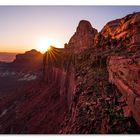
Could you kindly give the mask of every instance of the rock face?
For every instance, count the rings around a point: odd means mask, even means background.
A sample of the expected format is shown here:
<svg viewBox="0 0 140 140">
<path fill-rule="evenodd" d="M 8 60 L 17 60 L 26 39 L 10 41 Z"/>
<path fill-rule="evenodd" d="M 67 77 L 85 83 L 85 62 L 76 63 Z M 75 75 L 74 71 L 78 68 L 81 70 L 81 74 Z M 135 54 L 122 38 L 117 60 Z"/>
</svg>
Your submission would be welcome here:
<svg viewBox="0 0 140 140">
<path fill-rule="evenodd" d="M 116 30 L 119 26 L 120 22 L 120 19 L 116 19 L 118 20 L 114 20 L 107 23 L 101 31 L 101 33 L 100 31 L 101 35 L 105 36 L 103 37 L 114 36 L 114 34 Z"/>
<path fill-rule="evenodd" d="M 89 49 L 90 53 L 85 51 L 86 54 L 82 53 L 75 58 L 76 64 L 75 68 L 78 71 L 75 71 L 75 75 L 78 75 L 76 79 L 76 88 L 72 98 L 72 104 L 69 116 L 66 119 L 66 121 L 60 133 L 121 133 L 137 133 L 137 129 L 139 131 L 136 124 L 134 132 L 129 132 L 127 128 L 123 126 L 133 127 L 134 121 L 131 120 L 133 116 L 138 125 L 140 125 L 139 117 L 140 118 L 138 103 L 139 101 L 139 80 L 138 76 L 139 66 L 136 64 L 131 64 L 131 61 L 138 61 L 135 63 L 138 63 L 140 56 L 138 55 L 140 51 L 139 50 L 140 43 L 139 36 L 139 21 L 140 13 L 135 13 L 126 16 L 126 17 L 109 22 L 101 31 L 101 32 L 95 35 L 93 41 L 93 52 Z M 107 71 L 109 72 L 109 80 L 106 79 Z M 117 60 L 120 58 L 125 57 L 130 59 L 125 59 Z M 115 130 L 111 130 L 114 127 L 120 128 Z M 109 81 L 116 86 L 109 85 Z M 103 112 L 102 115 L 97 112 Z M 115 61 L 112 56 L 116 57 Z M 108 95 L 110 92 L 113 96 Z M 122 124 L 121 118 L 124 122 Z M 135 87 L 132 87 L 134 83 Z M 81 51 L 76 51 L 77 53 Z M 131 56 L 137 56 L 137 60 L 136 57 Z M 93 71 L 91 70 L 93 66 Z M 106 104 L 108 106 L 106 109 Z M 111 122 L 112 118 L 114 120 Z M 114 104 L 112 107 L 112 103 Z M 107 116 L 104 114 L 108 114 Z"/>
<path fill-rule="evenodd" d="M 39 53 L 35 51 L 27 52 L 23 55 L 18 55 L 12 66 L 20 69 L 25 67 L 28 70 L 34 70 L 38 71 L 41 67 L 43 77 L 41 77 L 40 81 L 36 80 L 32 81 L 25 86 L 16 89 L 14 94 L 0 98 L 0 125 L 1 123 L 0 132 L 3 133 L 48 133 L 55 134 L 53 133 L 68 134 L 121 134 L 134 133 L 132 134 L 140 133 L 140 111 L 139 107 L 140 101 L 140 80 L 139 76 L 140 66 L 140 50 L 139 29 L 140 13 L 133 13 L 121 19 L 114 20 L 106 24 L 99 34 L 96 29 L 92 28 L 91 24 L 87 21 L 81 20 L 75 33 L 70 40 L 68 44 L 65 44 L 65 49 L 60 49 L 53 47 L 43 56 Z M 30 59 L 32 56 L 33 60 Z"/>
<path fill-rule="evenodd" d="M 139 125 L 140 125 L 140 110 L 139 106 L 140 96 L 140 67 L 139 62 L 140 64 L 140 58 L 136 58 L 123 56 L 110 56 L 112 57 L 108 58 L 108 62 L 109 80 L 110 82 L 116 85 L 119 90 L 120 90 L 124 97 L 128 105 L 128 106 L 133 113 L 133 115 Z"/>
<path fill-rule="evenodd" d="M 1 134 L 5 133 L 20 134 L 48 134 L 52 134 L 57 133 L 60 129 L 60 125 L 64 118 L 64 114 L 68 111 L 68 104 L 69 102 L 67 98 L 68 95 L 63 93 L 72 92 L 70 87 L 72 83 L 72 69 L 68 72 L 66 67 L 62 67 L 61 63 L 63 62 L 60 55 L 55 54 L 56 59 L 54 58 L 54 54 L 52 55 L 49 54 L 51 58 L 50 62 L 47 64 L 46 73 L 46 78 L 44 83 L 42 80 L 42 74 L 39 78 L 40 72 L 40 68 L 42 73 L 43 65 L 42 67 L 43 61 L 43 55 L 38 52 L 34 50 L 30 50 L 24 54 L 17 55 L 16 59 L 13 63 L 6 65 L 6 71 L 2 76 L 0 71 L 0 84 L 1 82 L 0 89 L 0 125 L 1 123 L 0 132 Z M 55 53 L 58 51 L 61 55 L 61 49 L 56 49 Z M 3 70 L 4 72 L 5 66 L 2 65 Z M 16 71 L 10 71 L 14 69 Z M 38 78 L 33 78 L 36 76 Z M 54 48 L 53 49 L 51 52 L 53 52 Z M 18 81 L 17 79 L 18 76 Z M 73 85 L 72 88 L 73 90 Z"/>
<path fill-rule="evenodd" d="M 73 48 L 74 48 L 75 52 L 78 52 L 84 49 L 88 48 L 92 48 L 94 44 L 93 45 L 95 35 L 98 33 L 96 29 L 94 28 L 92 28 L 91 24 L 87 21 L 85 20 L 81 20 L 83 21 L 80 21 L 76 31 L 74 35 L 71 38 L 68 44 L 68 47 Z"/>
<path fill-rule="evenodd" d="M 60 96 L 62 97 L 67 95 L 68 106 L 70 106 L 71 98 L 71 92 L 72 94 L 75 88 L 75 79 L 74 75 L 75 73 L 73 64 L 71 60 L 71 54 L 69 54 L 69 50 L 61 49 L 53 47 L 51 47 L 51 50 L 47 52 L 45 57 L 46 57 L 44 61 L 45 61 L 44 71 L 44 75 L 43 76 L 46 83 L 47 84 L 49 85 L 54 83 L 58 85 L 56 86 L 59 86 L 59 91 L 58 91 Z"/>
<path fill-rule="evenodd" d="M 140 28 L 139 21 L 140 13 L 138 12 L 139 13 L 130 14 L 121 19 L 118 19 L 107 23 L 101 31 L 96 37 L 95 41 L 94 42 L 94 46 L 99 47 L 97 48 L 107 49 L 111 47 L 123 47 L 131 51 L 136 50 L 138 48 L 139 44 L 139 33 Z"/>
</svg>

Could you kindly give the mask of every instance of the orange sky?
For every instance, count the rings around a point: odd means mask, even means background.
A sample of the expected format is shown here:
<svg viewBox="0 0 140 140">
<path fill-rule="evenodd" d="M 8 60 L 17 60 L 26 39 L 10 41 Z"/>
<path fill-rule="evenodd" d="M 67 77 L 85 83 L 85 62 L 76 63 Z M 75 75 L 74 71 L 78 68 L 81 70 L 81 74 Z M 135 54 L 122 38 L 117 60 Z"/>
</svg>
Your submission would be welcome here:
<svg viewBox="0 0 140 140">
<path fill-rule="evenodd" d="M 19 48 L 19 45 L 15 46 L 17 45 L 12 46 L 12 45 L 5 46 L 7 45 L 0 45 L 0 52 L 6 52 L 19 53 L 23 53 L 28 50 L 30 49 L 28 48 L 32 48 L 27 46 L 21 46 L 21 44 Z"/>
</svg>

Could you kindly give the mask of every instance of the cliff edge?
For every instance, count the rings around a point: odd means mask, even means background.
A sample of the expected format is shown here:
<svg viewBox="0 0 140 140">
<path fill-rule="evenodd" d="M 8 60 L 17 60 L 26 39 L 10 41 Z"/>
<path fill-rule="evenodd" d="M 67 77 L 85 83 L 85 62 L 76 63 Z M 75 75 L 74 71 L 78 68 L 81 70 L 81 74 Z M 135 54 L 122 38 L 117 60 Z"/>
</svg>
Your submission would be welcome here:
<svg viewBox="0 0 140 140">
<path fill-rule="evenodd" d="M 0 130 L 1 133 L 32 133 L 71 134 L 133 134 L 140 133 L 140 111 L 139 107 L 140 101 L 140 95 L 139 91 L 140 87 L 139 83 L 140 71 L 140 12 L 136 13 L 130 14 L 122 18 L 111 21 L 106 24 L 99 33 L 89 22 L 84 20 L 80 21 L 75 32 L 63 49 L 60 49 L 53 47 L 42 56 L 38 52 L 39 59 L 28 59 L 34 62 L 32 66 L 37 66 L 36 71 L 40 71 L 39 65 L 42 71 L 42 79 L 33 81 L 23 90 L 25 91 L 18 90 L 14 96 L 1 97 L 1 100 L 6 99 L 0 103 L 0 121 L 1 125 Z M 20 63 L 23 59 L 22 55 L 19 55 L 13 64 L 22 67 Z"/>
</svg>

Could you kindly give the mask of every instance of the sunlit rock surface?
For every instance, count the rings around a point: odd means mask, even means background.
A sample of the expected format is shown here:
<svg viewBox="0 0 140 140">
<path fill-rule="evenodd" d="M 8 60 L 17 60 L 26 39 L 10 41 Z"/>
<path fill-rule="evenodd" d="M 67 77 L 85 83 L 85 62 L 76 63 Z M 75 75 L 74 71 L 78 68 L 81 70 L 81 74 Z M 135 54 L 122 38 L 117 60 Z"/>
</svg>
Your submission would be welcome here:
<svg viewBox="0 0 140 140">
<path fill-rule="evenodd" d="M 128 105 L 128 106 L 133 113 L 133 115 L 139 125 L 140 125 L 140 107 L 139 109 L 140 101 L 140 57 L 128 57 L 122 56 L 124 57 L 116 56 L 111 56 L 108 61 L 109 81 L 117 86 L 118 89 L 120 90 L 124 97 Z"/>
</svg>

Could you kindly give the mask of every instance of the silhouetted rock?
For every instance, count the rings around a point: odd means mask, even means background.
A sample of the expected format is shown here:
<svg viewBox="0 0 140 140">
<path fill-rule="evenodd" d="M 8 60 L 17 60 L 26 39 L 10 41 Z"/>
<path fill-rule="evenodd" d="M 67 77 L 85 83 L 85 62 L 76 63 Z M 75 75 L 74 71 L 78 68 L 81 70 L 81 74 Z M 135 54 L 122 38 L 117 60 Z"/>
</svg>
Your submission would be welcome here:
<svg viewBox="0 0 140 140">
<path fill-rule="evenodd" d="M 31 71 L 35 70 L 35 71 L 41 68 L 43 59 L 43 54 L 42 54 L 39 52 L 33 49 L 30 51 L 28 51 L 23 54 L 20 54 L 16 55 L 16 57 L 12 64 L 13 64 L 13 68 L 19 70 L 24 70 L 22 71 L 27 70 L 33 70 Z"/>
</svg>

